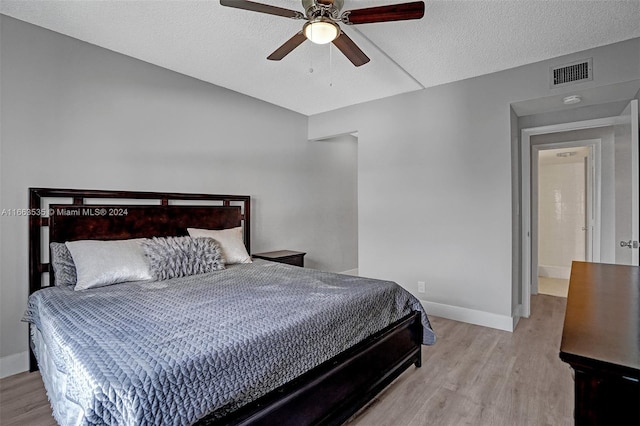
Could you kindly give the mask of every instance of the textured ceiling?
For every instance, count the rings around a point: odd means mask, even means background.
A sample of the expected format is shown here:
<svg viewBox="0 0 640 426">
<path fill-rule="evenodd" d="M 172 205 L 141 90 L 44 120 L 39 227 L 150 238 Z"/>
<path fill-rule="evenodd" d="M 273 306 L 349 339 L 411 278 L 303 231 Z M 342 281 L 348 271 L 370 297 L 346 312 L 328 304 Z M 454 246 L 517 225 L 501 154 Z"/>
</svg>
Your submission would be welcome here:
<svg viewBox="0 0 640 426">
<path fill-rule="evenodd" d="M 388 96 L 476 76 L 640 36 L 640 0 L 627 1 L 507 0 L 426 1 L 425 17 L 421 20 L 348 26 L 342 25 L 343 29 L 372 60 L 357 69 L 331 45 L 317 46 L 307 41 L 278 63 L 265 58 L 301 28 L 303 21 L 219 6 L 219 1 L 91 0 L 62 1 L 0 0 L 0 13 L 118 52 L 308 115 Z M 345 0 L 345 10 L 402 2 L 405 0 Z M 292 0 L 254 0 L 273 5 L 302 11 L 301 2 Z"/>
</svg>

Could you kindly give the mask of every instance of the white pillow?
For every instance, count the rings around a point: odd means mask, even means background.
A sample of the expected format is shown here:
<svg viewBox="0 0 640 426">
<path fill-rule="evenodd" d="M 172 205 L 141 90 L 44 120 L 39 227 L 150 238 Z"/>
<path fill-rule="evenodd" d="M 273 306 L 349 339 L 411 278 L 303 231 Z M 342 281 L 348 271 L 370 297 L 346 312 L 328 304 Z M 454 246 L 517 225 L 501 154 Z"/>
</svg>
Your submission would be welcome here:
<svg viewBox="0 0 640 426">
<path fill-rule="evenodd" d="M 220 230 L 211 230 L 188 228 L 188 232 L 190 236 L 195 238 L 202 237 L 214 238 L 219 244 L 221 248 L 223 257 L 225 260 L 225 264 L 248 263 L 252 262 L 243 241 L 243 236 L 242 227 Z"/>
<path fill-rule="evenodd" d="M 94 240 L 83 240 L 65 243 L 70 252 L 76 267 L 77 279 L 75 290 L 81 290 L 129 281 L 152 280 L 150 269 L 140 242 L 144 239 L 132 239 L 128 240 L 114 240 L 110 241 Z"/>
</svg>

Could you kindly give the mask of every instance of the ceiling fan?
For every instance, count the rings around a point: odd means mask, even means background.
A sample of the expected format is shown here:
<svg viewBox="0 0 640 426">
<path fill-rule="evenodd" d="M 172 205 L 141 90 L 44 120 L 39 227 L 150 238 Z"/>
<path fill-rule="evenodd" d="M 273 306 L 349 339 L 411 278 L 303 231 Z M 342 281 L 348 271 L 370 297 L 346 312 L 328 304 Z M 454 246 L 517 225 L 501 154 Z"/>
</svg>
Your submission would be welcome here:
<svg viewBox="0 0 640 426">
<path fill-rule="evenodd" d="M 266 58 L 270 60 L 280 60 L 287 55 L 307 39 L 318 44 L 332 43 L 356 66 L 364 65 L 370 60 L 358 46 L 339 28 L 338 21 L 348 25 L 419 19 L 424 16 L 425 3 L 421 1 L 351 10 L 341 12 L 345 0 L 301 0 L 305 13 L 275 6 L 244 0 L 220 0 L 220 5 L 295 19 L 302 19 L 307 20 L 301 31 L 296 34 Z"/>
</svg>

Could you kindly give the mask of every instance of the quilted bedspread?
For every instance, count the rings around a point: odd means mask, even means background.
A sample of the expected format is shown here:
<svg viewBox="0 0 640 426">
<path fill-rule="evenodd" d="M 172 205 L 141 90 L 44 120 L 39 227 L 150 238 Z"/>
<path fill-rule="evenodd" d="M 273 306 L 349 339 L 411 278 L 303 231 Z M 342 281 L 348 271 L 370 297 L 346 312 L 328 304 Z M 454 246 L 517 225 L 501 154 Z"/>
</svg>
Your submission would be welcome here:
<svg viewBox="0 0 640 426">
<path fill-rule="evenodd" d="M 423 344 L 436 342 L 427 317 L 418 300 L 395 283 L 323 272 L 264 261 L 257 261 L 251 264 L 236 265 L 221 271 L 164 281 L 126 283 L 83 291 L 74 291 L 70 288 L 44 288 L 30 296 L 24 320 L 34 324 L 40 332 L 56 370 L 68 378 L 63 397 L 81 407 L 79 424 L 137 425 L 155 424 L 188 425 L 212 412 L 221 416 L 261 396 L 327 360 L 414 310 L 421 311 L 424 328 Z M 61 423 L 55 401 L 51 398 L 56 418 Z"/>
</svg>

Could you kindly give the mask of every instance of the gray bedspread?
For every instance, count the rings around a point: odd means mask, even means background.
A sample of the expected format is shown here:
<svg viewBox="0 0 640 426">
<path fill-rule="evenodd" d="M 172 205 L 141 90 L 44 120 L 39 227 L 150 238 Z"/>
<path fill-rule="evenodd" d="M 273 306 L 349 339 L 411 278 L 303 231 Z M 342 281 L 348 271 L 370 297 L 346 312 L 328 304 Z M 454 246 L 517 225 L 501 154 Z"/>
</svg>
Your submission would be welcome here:
<svg viewBox="0 0 640 426">
<path fill-rule="evenodd" d="M 256 261 L 212 273 L 157 282 L 127 283 L 83 291 L 57 287 L 43 289 L 30 296 L 24 319 L 37 327 L 49 351 L 53 366 L 68 378 L 64 398 L 82 407 L 80 424 L 139 425 L 154 424 L 189 425 L 211 412 L 225 414 L 261 396 L 327 360 L 414 310 L 421 311 L 424 328 L 423 344 L 436 342 L 427 317 L 418 300 L 395 283 L 323 272 L 264 261 Z"/>
</svg>

